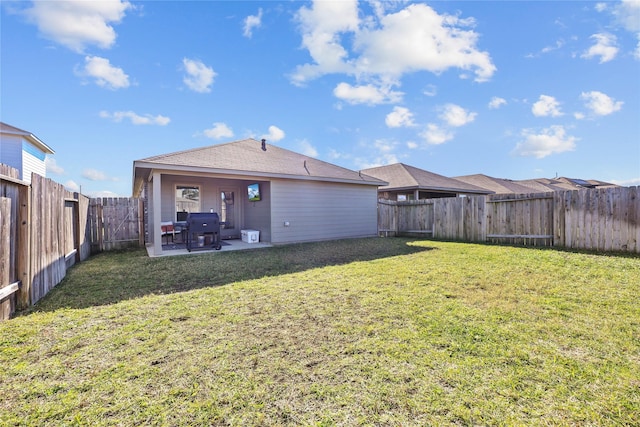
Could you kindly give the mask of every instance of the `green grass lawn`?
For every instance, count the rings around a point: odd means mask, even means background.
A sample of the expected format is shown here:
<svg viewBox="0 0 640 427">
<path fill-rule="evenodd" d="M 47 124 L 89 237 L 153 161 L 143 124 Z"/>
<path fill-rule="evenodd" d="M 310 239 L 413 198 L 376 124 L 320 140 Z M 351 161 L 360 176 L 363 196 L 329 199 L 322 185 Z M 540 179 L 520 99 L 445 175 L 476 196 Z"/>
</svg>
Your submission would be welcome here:
<svg viewBox="0 0 640 427">
<path fill-rule="evenodd" d="M 144 250 L 100 254 L 71 269 L 63 282 L 35 307 L 0 325 L 0 425 L 176 425 L 311 425 L 316 426 L 399 425 L 640 425 L 640 257 L 565 252 L 556 250 L 490 246 L 397 238 L 373 238 L 149 259 Z"/>
</svg>

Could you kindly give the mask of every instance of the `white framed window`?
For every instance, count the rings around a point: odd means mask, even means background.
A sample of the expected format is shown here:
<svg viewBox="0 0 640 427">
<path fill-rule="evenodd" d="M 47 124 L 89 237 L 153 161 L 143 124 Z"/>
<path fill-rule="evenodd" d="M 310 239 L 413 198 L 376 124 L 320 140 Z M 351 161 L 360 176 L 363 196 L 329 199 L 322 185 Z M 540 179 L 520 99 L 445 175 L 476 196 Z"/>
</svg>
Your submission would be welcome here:
<svg viewBox="0 0 640 427">
<path fill-rule="evenodd" d="M 199 185 L 190 185 L 176 185 L 175 196 L 175 208 L 177 218 L 179 213 L 200 212 L 201 210 L 201 190 Z"/>
</svg>

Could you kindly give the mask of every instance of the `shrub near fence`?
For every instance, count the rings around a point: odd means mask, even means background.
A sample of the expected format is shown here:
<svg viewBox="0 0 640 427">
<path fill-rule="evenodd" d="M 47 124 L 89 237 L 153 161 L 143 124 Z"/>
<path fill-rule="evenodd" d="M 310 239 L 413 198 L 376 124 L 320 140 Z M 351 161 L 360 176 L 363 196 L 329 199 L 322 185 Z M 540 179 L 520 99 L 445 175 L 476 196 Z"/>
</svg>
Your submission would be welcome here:
<svg viewBox="0 0 640 427">
<path fill-rule="evenodd" d="M 633 252 L 640 253 L 640 187 L 616 187 L 612 188 L 566 191 L 532 194 L 514 194 L 435 199 L 404 202 L 378 201 L 378 224 L 380 235 L 424 235 L 432 238 L 473 242 L 487 242 L 533 246 L 551 246 L 575 249 Z"/>
</svg>

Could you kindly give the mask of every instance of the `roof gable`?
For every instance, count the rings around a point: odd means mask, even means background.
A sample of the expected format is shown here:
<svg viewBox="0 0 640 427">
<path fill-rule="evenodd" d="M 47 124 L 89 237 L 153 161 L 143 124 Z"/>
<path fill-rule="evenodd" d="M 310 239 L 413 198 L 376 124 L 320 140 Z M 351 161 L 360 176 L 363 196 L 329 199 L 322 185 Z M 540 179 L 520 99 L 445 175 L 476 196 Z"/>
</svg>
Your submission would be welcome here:
<svg viewBox="0 0 640 427">
<path fill-rule="evenodd" d="M 135 161 L 134 168 L 140 167 L 165 168 L 216 173 L 229 173 L 239 175 L 246 175 L 270 177 L 303 178 L 330 181 L 343 181 L 382 186 L 385 182 L 336 165 L 307 156 L 276 146 L 260 142 L 254 139 L 245 139 L 237 141 L 170 153 L 151 157 Z"/>
<path fill-rule="evenodd" d="M 486 194 L 490 192 L 483 188 L 421 169 L 401 163 L 388 165 L 361 170 L 363 173 L 387 181 L 389 184 L 380 188 L 380 190 L 389 190 L 412 189 L 428 190 L 449 191 L 461 193 L 475 193 Z"/>
<path fill-rule="evenodd" d="M 0 122 L 0 133 L 9 135 L 13 135 L 22 137 L 26 139 L 44 153 L 47 154 L 55 154 L 54 150 L 30 132 L 23 130 L 13 126 L 7 124 L 3 122 Z"/>
</svg>

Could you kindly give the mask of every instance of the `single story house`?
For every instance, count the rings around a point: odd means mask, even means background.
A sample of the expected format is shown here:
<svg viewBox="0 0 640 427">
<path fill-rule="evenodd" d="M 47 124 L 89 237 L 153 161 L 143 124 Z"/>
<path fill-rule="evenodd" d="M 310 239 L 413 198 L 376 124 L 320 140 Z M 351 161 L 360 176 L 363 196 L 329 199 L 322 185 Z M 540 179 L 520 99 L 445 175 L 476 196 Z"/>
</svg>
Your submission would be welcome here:
<svg viewBox="0 0 640 427">
<path fill-rule="evenodd" d="M 0 121 L 0 163 L 10 166 L 16 169 L 20 172 L 20 179 L 31 184 L 31 174 L 35 173 L 46 178 L 46 167 L 45 162 L 46 156 L 54 154 L 54 151 L 32 133 L 4 123 Z"/>
<path fill-rule="evenodd" d="M 440 175 L 415 167 L 400 163 L 361 170 L 362 173 L 387 182 L 389 184 L 379 187 L 379 197 L 382 199 L 398 201 L 417 200 L 446 197 L 457 197 L 463 195 L 482 195 L 491 194 L 492 191 L 470 184 Z"/>
<path fill-rule="evenodd" d="M 162 254 L 162 234 L 161 223 L 182 220 L 187 212 L 217 212 L 223 225 L 220 232 L 222 239 L 240 238 L 241 230 L 258 230 L 260 241 L 278 244 L 373 236 L 377 236 L 377 187 L 388 184 L 379 179 L 282 148 L 252 138 L 161 155 L 133 161 L 133 197 L 145 197 L 147 204 L 147 242 L 155 256 Z"/>
</svg>

